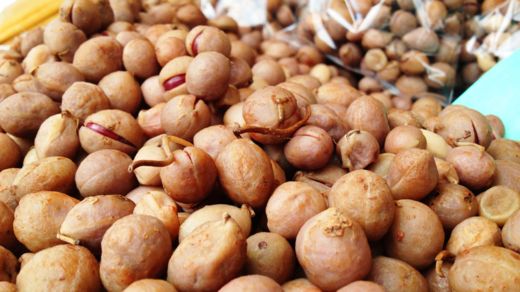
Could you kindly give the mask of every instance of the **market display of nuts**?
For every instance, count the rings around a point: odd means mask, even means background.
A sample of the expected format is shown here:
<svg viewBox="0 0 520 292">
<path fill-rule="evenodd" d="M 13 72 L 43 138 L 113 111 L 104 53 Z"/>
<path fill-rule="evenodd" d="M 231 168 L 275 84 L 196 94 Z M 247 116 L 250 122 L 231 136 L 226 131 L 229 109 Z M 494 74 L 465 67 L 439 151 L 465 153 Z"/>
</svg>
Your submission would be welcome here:
<svg viewBox="0 0 520 292">
<path fill-rule="evenodd" d="M 449 105 L 454 87 L 472 83 L 498 59 L 485 48 L 513 41 L 518 24 L 505 25 L 503 15 L 513 1 L 436 0 L 356 1 L 331 0 L 319 7 L 292 0 L 269 0 L 252 12 L 245 1 L 135 0 L 64 0 L 58 18 L 24 33 L 0 50 L 0 291 L 44 292 L 51 291 L 263 291 L 516 291 L 520 280 L 520 143 L 510 138 L 510 124 L 495 115 L 486 115 L 462 105 Z"/>
</svg>

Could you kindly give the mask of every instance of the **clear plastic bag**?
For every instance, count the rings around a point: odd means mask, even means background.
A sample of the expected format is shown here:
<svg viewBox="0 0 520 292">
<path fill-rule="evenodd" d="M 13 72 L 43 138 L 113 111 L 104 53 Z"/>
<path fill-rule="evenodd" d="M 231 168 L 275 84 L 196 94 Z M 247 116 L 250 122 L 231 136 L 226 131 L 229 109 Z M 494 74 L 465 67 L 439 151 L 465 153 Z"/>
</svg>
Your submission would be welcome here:
<svg viewBox="0 0 520 292">
<path fill-rule="evenodd" d="M 200 7 L 205 16 L 209 19 L 213 19 L 219 16 L 226 15 L 232 18 L 242 27 L 251 27 L 263 25 L 267 22 L 267 0 L 243 0 L 239 1 L 233 0 L 222 0 L 216 1 L 206 0 L 200 0 Z"/>
<path fill-rule="evenodd" d="M 444 97 L 442 101 L 448 104 L 451 100 L 456 77 L 456 69 L 462 36 L 463 19 L 461 11 L 463 0 L 310 0 L 307 9 L 300 17 L 301 32 L 321 50 L 329 55 L 330 59 L 352 71 L 359 73 L 365 76 L 360 83 L 360 88 L 366 92 L 388 90 L 395 95 L 414 97 L 428 95 Z"/>
<path fill-rule="evenodd" d="M 498 0 L 498 4 L 488 9 L 483 3 L 483 14 L 474 16 L 468 19 L 466 25 L 468 29 L 466 34 L 467 38 L 464 48 L 466 52 L 474 56 L 476 60 L 468 58 L 471 61 L 475 61 L 481 71 L 486 71 L 493 67 L 499 60 L 507 57 L 520 48 L 520 1 L 516 0 L 508 0 L 501 3 Z"/>
</svg>

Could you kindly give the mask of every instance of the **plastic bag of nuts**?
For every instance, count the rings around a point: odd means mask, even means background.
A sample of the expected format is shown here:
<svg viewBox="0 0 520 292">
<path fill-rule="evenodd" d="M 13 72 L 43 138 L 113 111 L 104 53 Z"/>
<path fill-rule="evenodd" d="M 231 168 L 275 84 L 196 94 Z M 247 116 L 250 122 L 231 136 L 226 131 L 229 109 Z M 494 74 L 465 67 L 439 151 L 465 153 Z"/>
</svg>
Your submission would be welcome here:
<svg viewBox="0 0 520 292">
<path fill-rule="evenodd" d="M 378 92 L 389 89 L 391 94 L 407 97 L 420 97 L 428 93 L 437 93 L 444 97 L 443 102 L 450 102 L 455 80 L 463 21 L 461 9 L 464 1 L 418 0 L 357 0 L 353 1 L 331 0 L 310 0 L 306 11 L 300 17 L 298 33 L 312 40 L 318 49 L 328 54 L 337 63 L 364 76 L 359 83 L 359 88 L 366 93 Z"/>
<path fill-rule="evenodd" d="M 507 57 L 520 47 L 520 1 L 516 0 L 498 1 L 490 0 L 486 0 L 480 3 L 476 1 L 465 10 L 466 19 L 464 23 L 464 39 L 460 58 L 462 63 L 460 75 L 461 74 L 464 86 L 468 86 L 475 82 L 484 72 L 492 68 L 498 61 Z M 476 13 L 480 11 L 480 15 Z"/>
</svg>

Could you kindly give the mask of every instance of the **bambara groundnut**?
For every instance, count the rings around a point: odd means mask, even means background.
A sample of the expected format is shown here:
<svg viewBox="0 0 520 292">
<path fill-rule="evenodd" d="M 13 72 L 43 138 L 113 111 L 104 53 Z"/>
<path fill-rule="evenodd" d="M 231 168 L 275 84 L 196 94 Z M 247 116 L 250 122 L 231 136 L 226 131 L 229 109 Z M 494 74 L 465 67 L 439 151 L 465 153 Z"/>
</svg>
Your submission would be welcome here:
<svg viewBox="0 0 520 292">
<path fill-rule="evenodd" d="M 362 279 L 369 273 L 371 266 L 371 254 L 367 239 L 360 225 L 335 208 L 329 208 L 308 220 L 301 228 L 296 239 L 296 254 L 299 262 L 311 282 L 324 290 L 333 290 L 338 289 L 354 281 Z M 324 251 L 323 246 L 329 247 Z"/>
<path fill-rule="evenodd" d="M 444 242 L 445 235 L 442 224 L 436 213 L 426 205 L 417 201 L 405 199 L 396 201 L 396 209 L 394 221 L 386 237 L 385 248 L 387 253 L 391 256 L 400 259 L 417 268 L 424 268 L 430 265 L 434 261 L 435 257 L 442 249 Z"/>
<path fill-rule="evenodd" d="M 380 149 L 379 143 L 373 135 L 366 131 L 360 130 L 352 130 L 344 135 L 336 144 L 336 151 L 341 159 L 343 167 L 349 170 L 356 170 L 365 168 L 372 163 L 377 161 Z"/>
<path fill-rule="evenodd" d="M 14 213 L 15 216 L 13 224 L 14 231 L 16 238 L 32 252 L 36 252 L 62 243 L 56 236 L 63 221 L 68 213 L 79 201 L 63 193 L 46 191 L 27 194 L 20 200 L 19 204 Z"/>
<path fill-rule="evenodd" d="M 101 247 L 100 276 L 104 287 L 111 291 L 121 291 L 135 281 L 142 279 L 157 277 L 165 271 L 169 257 L 172 251 L 170 235 L 160 220 L 154 217 L 145 215 L 128 215 L 116 221 L 106 232 L 101 242 Z"/>
<path fill-rule="evenodd" d="M 68 158 L 58 156 L 54 156 L 41 159 L 23 166 L 14 179 L 13 184 L 15 191 L 16 197 L 18 201 L 27 194 L 42 191 L 54 191 L 67 193 L 74 187 L 74 178 L 77 168 L 76 164 Z"/>
<path fill-rule="evenodd" d="M 283 291 L 288 292 L 317 292 L 321 291 L 320 289 L 305 278 L 299 278 L 287 282 L 282 285 Z"/>
<path fill-rule="evenodd" d="M 175 201 L 163 192 L 150 192 L 143 197 L 135 206 L 133 213 L 136 214 L 147 215 L 155 217 L 161 221 L 164 225 L 168 231 L 170 235 L 172 240 L 176 239 L 178 235 L 179 231 L 179 220 L 177 214 L 177 207 Z"/>
<path fill-rule="evenodd" d="M 500 230 L 496 223 L 483 217 L 475 216 L 464 220 L 454 228 L 446 245 L 446 250 L 452 254 L 457 255 L 465 252 L 470 249 L 478 246 L 495 245 L 501 245 L 501 235 Z"/>
<path fill-rule="evenodd" d="M 101 241 L 106 231 L 114 222 L 123 217 L 132 214 L 135 205 L 131 200 L 119 195 L 100 195 L 96 196 L 87 197 L 70 209 L 66 215 L 59 229 L 59 238 L 67 242 L 82 245 L 88 248 L 93 252 L 100 252 Z"/>
<path fill-rule="evenodd" d="M 496 223 L 500 226 L 503 226 L 510 216 L 511 216 L 518 210 L 520 210 L 520 193 L 505 186 L 495 186 L 490 188 L 478 196 L 479 210 L 480 216 L 484 217 Z"/>
<path fill-rule="evenodd" d="M 95 257 L 84 247 L 65 244 L 45 249 L 37 253 L 22 267 L 16 281 L 18 291 L 28 292 L 39 291 L 37 292 L 51 291 L 102 291 L 101 281 L 99 275 L 99 265 Z"/>
<path fill-rule="evenodd" d="M 476 197 L 470 190 L 463 186 L 458 184 L 446 183 L 438 187 L 438 194 L 429 200 L 428 204 L 433 211 L 437 214 L 445 229 L 449 230 L 452 229 L 465 219 L 477 215 L 479 211 L 479 204 Z"/>
<path fill-rule="evenodd" d="M 281 286 L 272 279 L 272 278 L 260 275 L 251 274 L 246 276 L 239 277 L 232 280 L 225 285 L 217 291 L 222 292 L 245 291 L 258 292 L 265 291 L 280 292 L 284 291 Z"/>
<path fill-rule="evenodd" d="M 208 222 L 219 220 L 226 213 L 230 215 L 240 227 L 243 235 L 245 236 L 249 236 L 252 226 L 251 217 L 255 214 L 247 205 L 243 205 L 239 208 L 231 205 L 221 204 L 216 204 L 214 205 L 208 205 L 194 212 L 181 224 L 179 234 L 179 242 L 183 241 L 187 236 L 200 226 Z"/>
<path fill-rule="evenodd" d="M 119 194 L 126 195 L 134 186 L 135 182 L 135 178 L 133 174 L 128 172 L 128 168 L 132 163 L 131 158 L 126 154 L 117 150 L 106 149 L 94 152 L 88 155 L 79 165 L 75 177 L 76 186 L 83 197 L 107 194 Z"/>
<path fill-rule="evenodd" d="M 493 290 L 498 286 L 505 291 L 514 291 L 518 286 L 517 284 L 520 280 L 520 258 L 518 254 L 505 248 L 493 246 L 483 246 L 473 248 L 462 254 L 457 257 L 454 264 L 450 270 L 448 277 L 450 286 L 453 290 L 458 291 Z M 477 281 L 468 281 L 465 279 L 480 279 Z"/>
<path fill-rule="evenodd" d="M 270 160 L 266 153 L 258 146 L 248 139 L 236 139 L 222 149 L 215 162 L 218 172 L 218 176 L 220 183 L 233 202 L 243 204 L 247 204 L 254 208 L 266 205 L 274 186 L 274 176 Z"/>
<path fill-rule="evenodd" d="M 285 182 L 276 188 L 267 203 L 266 209 L 267 225 L 270 231 L 281 235 L 287 239 L 294 239 L 305 222 L 312 217 L 323 211 L 327 208 L 327 203 L 322 194 L 321 194 L 309 184 L 302 182 Z"/>
<path fill-rule="evenodd" d="M 142 279 L 134 282 L 123 290 L 123 292 L 144 292 L 142 291 L 151 292 L 175 292 L 177 291 L 174 286 L 170 283 L 164 280 L 154 279 Z"/>
<path fill-rule="evenodd" d="M 438 173 L 433 156 L 428 150 L 412 148 L 398 152 L 392 162 L 388 171 L 387 182 L 395 199 L 422 199 L 434 189 L 438 182 Z"/>
<path fill-rule="evenodd" d="M 405 262 L 398 259 L 388 257 L 380 256 L 373 259 L 372 264 L 372 268 L 368 277 L 368 279 L 384 287 L 386 291 L 391 292 L 407 291 L 428 292 L 428 285 L 426 280 L 420 272 Z"/>
<path fill-rule="evenodd" d="M 502 240 L 505 247 L 517 252 L 520 252 L 520 233 L 518 227 L 520 224 L 520 210 L 511 215 L 508 219 L 502 229 Z"/>
<path fill-rule="evenodd" d="M 294 270 L 295 255 L 292 247 L 286 239 L 277 233 L 259 232 L 247 238 L 247 254 L 246 269 L 249 274 L 256 274 L 266 276 L 274 280 L 279 283 L 284 283 L 292 274 Z"/>
<path fill-rule="evenodd" d="M 378 240 L 384 236 L 391 226 L 394 219 L 395 207 L 393 198 L 390 189 L 383 178 L 376 174 L 366 170 L 357 170 L 349 173 L 340 178 L 333 186 L 328 195 L 328 202 L 330 207 L 335 207 L 360 224 L 369 240 Z"/>
<path fill-rule="evenodd" d="M 181 242 L 174 252 L 170 259 L 168 266 L 168 281 L 174 284 L 180 291 L 216 291 L 238 275 L 246 260 L 246 239 L 240 227 L 232 217 L 226 213 L 221 220 L 208 222 L 197 228 Z"/>
</svg>

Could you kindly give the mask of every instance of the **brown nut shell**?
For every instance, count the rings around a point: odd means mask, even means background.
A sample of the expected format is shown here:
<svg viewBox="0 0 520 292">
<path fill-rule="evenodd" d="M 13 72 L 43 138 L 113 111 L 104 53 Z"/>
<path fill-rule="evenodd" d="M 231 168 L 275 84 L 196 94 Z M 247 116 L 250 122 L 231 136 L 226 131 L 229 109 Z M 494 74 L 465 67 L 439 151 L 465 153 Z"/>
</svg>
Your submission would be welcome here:
<svg viewBox="0 0 520 292">
<path fill-rule="evenodd" d="M 211 122 L 211 113 L 209 108 L 203 100 L 198 99 L 193 95 L 179 95 L 167 102 L 161 113 L 161 123 L 162 127 L 167 134 L 176 136 L 188 140 L 192 140 L 194 135 L 200 130 L 209 126 Z"/>
<path fill-rule="evenodd" d="M 426 280 L 420 272 L 405 262 L 398 259 L 388 257 L 380 256 L 375 258 L 372 263 L 372 269 L 368 277 L 368 279 L 375 282 L 384 287 L 386 291 L 391 292 L 407 291 L 426 292 L 428 291 L 428 285 Z"/>
<path fill-rule="evenodd" d="M 393 160 L 388 173 L 387 182 L 391 189 L 395 199 L 422 199 L 434 189 L 438 182 L 438 173 L 433 156 L 429 151 L 420 149 L 411 148 L 398 153 Z"/>
<path fill-rule="evenodd" d="M 352 129 L 357 129 L 366 131 L 373 135 L 382 146 L 385 137 L 389 131 L 389 126 L 384 107 L 381 103 L 372 97 L 368 96 L 363 96 L 353 101 L 351 105 L 349 106 L 346 114 L 348 123 Z"/>
<path fill-rule="evenodd" d="M 58 56 L 63 61 L 68 62 L 72 62 L 75 53 L 81 44 L 87 40 L 87 38 L 84 32 L 74 25 L 68 22 L 64 22 L 59 20 L 54 20 L 45 26 L 43 36 L 43 40 L 45 44 L 53 54 Z"/>
<path fill-rule="evenodd" d="M 465 187 L 457 184 L 447 183 L 439 186 L 437 195 L 429 200 L 428 204 L 430 207 L 437 215 L 441 221 L 445 229 L 450 230 L 469 217 L 476 216 L 479 208 L 477 199 L 471 191 Z"/>
<path fill-rule="evenodd" d="M 366 131 L 358 130 L 352 130 L 346 134 L 337 142 L 336 151 L 342 162 L 343 167 L 349 170 L 355 170 L 362 169 L 366 167 L 377 160 L 380 151 L 379 144 L 375 137 Z"/>
<path fill-rule="evenodd" d="M 43 158 L 53 156 L 61 156 L 69 158 L 74 158 L 79 147 L 79 138 L 77 132 L 79 121 L 67 113 L 63 113 L 54 115 L 45 120 L 40 127 L 34 141 L 35 150 L 39 158 Z"/>
<path fill-rule="evenodd" d="M 227 35 L 221 30 L 217 28 L 210 26 L 205 26 L 201 25 L 195 27 L 190 31 L 186 37 L 186 49 L 189 54 L 193 56 L 199 55 L 199 53 L 211 51 L 220 53 L 229 58 L 231 51 L 231 44 L 229 39 Z"/>
<path fill-rule="evenodd" d="M 0 128 L 10 134 L 23 137 L 26 136 L 33 136 L 37 131 L 41 124 L 50 116 L 59 112 L 58 106 L 47 96 L 39 93 L 31 92 L 23 92 L 12 95 L 5 99 L 0 104 Z"/>
<path fill-rule="evenodd" d="M 17 278 L 17 291 L 25 292 L 62 291 L 102 291 L 102 287 L 99 275 L 99 265 L 95 257 L 84 247 L 64 244 L 49 248 L 35 254 L 30 261 L 23 265 Z"/>
<path fill-rule="evenodd" d="M 355 170 L 343 176 L 337 181 L 333 185 L 331 190 L 328 195 L 328 200 L 329 206 L 337 208 L 354 220 L 360 224 L 369 240 L 378 240 L 384 236 L 390 227 L 394 219 L 395 207 L 391 192 L 384 179 L 376 174 L 366 170 Z"/>
<path fill-rule="evenodd" d="M 70 209 L 80 201 L 63 193 L 46 191 L 42 191 L 29 194 L 23 197 L 15 211 L 15 218 L 13 223 L 13 227 L 16 238 L 30 250 L 35 252 L 63 243 L 56 236 L 63 221 L 66 215 Z"/>
<path fill-rule="evenodd" d="M 179 233 L 179 242 L 183 241 L 184 239 L 200 226 L 208 222 L 219 220 L 223 217 L 225 213 L 229 214 L 236 222 L 239 226 L 244 236 L 249 236 L 252 226 L 252 221 L 251 217 L 254 216 L 254 212 L 245 204 L 239 208 L 235 206 L 223 204 L 215 204 L 213 205 L 207 205 L 202 208 L 197 210 L 190 215 L 181 225 Z"/>
<path fill-rule="evenodd" d="M 298 232 L 305 222 L 312 217 L 323 211 L 327 208 L 327 203 L 322 194 L 305 182 L 294 182 L 290 181 L 282 184 L 275 189 L 268 202 L 266 208 L 267 225 L 270 231 L 277 233 L 288 239 L 293 239 L 297 237 Z"/>
<path fill-rule="evenodd" d="M 80 127 L 79 134 L 80 142 L 82 147 L 86 152 L 91 153 L 103 149 L 113 149 L 122 151 L 129 154 L 133 153 L 142 146 L 144 139 L 144 134 L 133 116 L 126 112 L 119 110 L 103 110 L 92 114 L 85 119 L 84 126 Z"/>
<path fill-rule="evenodd" d="M 182 150 L 177 150 L 172 153 L 173 158 L 173 162 L 167 166 L 161 168 L 160 175 L 163 186 L 168 195 L 178 202 L 189 204 L 198 203 L 208 196 L 214 185 L 217 177 L 217 169 L 213 160 L 207 153 L 202 150 L 195 147 L 187 147 Z"/>
<path fill-rule="evenodd" d="M 187 237 L 178 246 L 171 257 L 168 266 L 168 281 L 174 284 L 179 290 L 202 291 L 216 291 L 232 279 L 238 275 L 246 260 L 246 240 L 239 225 L 226 213 L 223 219 L 206 223 L 197 228 Z"/>
<path fill-rule="evenodd" d="M 224 292 L 243 291 L 258 292 L 265 291 L 280 292 L 284 291 L 281 286 L 272 279 L 272 278 L 261 275 L 251 274 L 252 275 L 242 276 L 234 279 L 229 282 L 217 291 Z"/>
<path fill-rule="evenodd" d="M 97 85 L 85 82 L 76 82 L 68 88 L 63 95 L 61 107 L 62 111 L 67 111 L 80 120 L 83 121 L 90 115 L 96 112 L 110 108 L 110 102 L 108 98 L 101 88 Z"/>
<path fill-rule="evenodd" d="M 188 92 L 204 100 L 209 101 L 217 99 L 224 95 L 227 89 L 230 78 L 231 67 L 229 59 L 225 56 L 217 52 L 205 52 L 197 55 L 190 64 L 186 72 L 186 83 Z"/>
<path fill-rule="evenodd" d="M 6 134 L 0 132 L 0 171 L 13 167 L 17 166 L 20 161 L 22 157 L 21 151 L 18 145 Z"/>
<path fill-rule="evenodd" d="M 101 241 L 107 229 L 115 222 L 119 219 L 128 215 L 132 214 L 135 205 L 131 200 L 119 195 L 100 195 L 98 196 L 87 197 L 70 209 L 60 226 L 59 231 L 60 238 L 67 240 L 67 242 L 85 246 L 94 252 L 99 252 L 101 247 Z"/>
<path fill-rule="evenodd" d="M 113 38 L 109 37 L 97 37 L 88 40 L 79 46 L 74 56 L 73 64 L 85 77 L 89 82 L 97 82 L 110 73 L 120 70 L 123 64 L 122 60 L 123 50 L 122 46 Z"/>
<path fill-rule="evenodd" d="M 478 190 L 483 189 L 491 185 L 494 177 L 496 168 L 494 160 L 483 148 L 477 145 L 470 145 L 468 146 L 460 146 L 452 149 L 446 158 L 446 161 L 452 163 L 456 170 L 462 184 L 473 190 Z"/>
<path fill-rule="evenodd" d="M 168 232 L 160 220 L 150 216 L 144 215 L 129 215 L 118 220 L 108 229 L 103 237 L 101 244 L 102 251 L 100 265 L 100 274 L 103 285 L 108 291 L 120 291 L 124 289 L 133 282 L 141 279 L 158 277 L 166 269 L 168 258 L 172 253 L 171 240 Z"/>
<path fill-rule="evenodd" d="M 76 165 L 73 161 L 65 157 L 55 156 L 41 159 L 26 165 L 17 174 L 13 183 L 16 193 L 16 198 L 19 200 L 26 195 L 32 193 L 43 191 L 69 192 L 74 185 L 73 178 L 77 169 Z"/>
<path fill-rule="evenodd" d="M 286 239 L 277 233 L 263 232 L 259 232 L 247 238 L 247 254 L 246 269 L 249 274 L 256 274 L 266 276 L 278 283 L 283 283 L 291 277 L 294 269 L 295 259 L 295 255 L 292 247 Z"/>
<path fill-rule="evenodd" d="M 457 257 L 454 264 L 450 270 L 448 277 L 450 286 L 453 290 L 461 292 L 490 289 L 488 290 L 502 289 L 505 291 L 513 291 L 518 288 L 517 284 L 520 279 L 520 259 L 517 253 L 501 247 L 487 246 L 472 249 L 465 253 Z M 479 281 L 467 281 L 464 279 L 479 279 Z"/>
<path fill-rule="evenodd" d="M 505 247 L 514 251 L 519 252 L 520 250 L 520 235 L 518 227 L 520 223 L 520 210 L 511 215 L 508 219 L 502 229 L 502 238 L 504 246 Z"/>
<path fill-rule="evenodd" d="M 155 292 L 177 292 L 174 286 L 170 283 L 164 280 L 156 279 L 143 279 L 136 281 L 123 290 L 125 292 L 140 292 L 144 291 Z"/>
<path fill-rule="evenodd" d="M 98 84 L 106 95 L 110 103 L 111 108 L 125 111 L 132 114 L 136 112 L 141 103 L 142 97 L 140 85 L 129 72 L 123 71 L 116 71 L 105 76 Z"/>
<path fill-rule="evenodd" d="M 335 208 L 330 208 L 313 217 L 306 222 L 300 230 L 296 239 L 296 253 L 298 260 L 310 281 L 322 289 L 327 290 L 333 290 L 338 289 L 351 282 L 362 279 L 369 273 L 371 266 L 371 253 L 368 242 L 360 225 Z M 327 246 L 326 251 L 321 247 Z"/>
<path fill-rule="evenodd" d="M 333 152 L 333 141 L 326 131 L 316 126 L 304 126 L 297 130 L 289 142 L 284 146 L 284 153 L 289 163 L 299 169 L 311 170 L 323 168 L 329 160 Z"/>
<path fill-rule="evenodd" d="M 266 153 L 258 146 L 248 139 L 237 139 L 228 144 L 221 152 L 216 160 L 216 165 L 218 172 L 219 180 L 222 186 L 232 200 L 237 203 L 244 203 L 254 207 L 259 207 L 265 205 L 272 191 L 274 182 L 274 176 L 270 160 Z"/>
<path fill-rule="evenodd" d="M 132 159 L 125 153 L 117 150 L 105 149 L 90 153 L 79 165 L 75 178 L 76 185 L 81 195 L 84 197 L 107 194 L 119 194 L 126 195 L 134 186 L 135 182 L 135 178 L 133 174 L 128 172 L 128 168 L 132 163 Z"/>
<path fill-rule="evenodd" d="M 396 209 L 395 218 L 393 223 L 386 238 L 385 249 L 390 256 L 400 259 L 417 268 L 423 268 L 429 266 L 434 260 L 436 255 L 442 250 L 445 236 L 442 224 L 437 215 L 426 205 L 417 201 L 405 199 L 396 201 Z"/>
<path fill-rule="evenodd" d="M 486 218 L 478 216 L 474 216 L 464 220 L 453 229 L 450 237 L 446 245 L 446 250 L 450 253 L 454 255 L 462 254 L 473 248 L 480 246 L 496 245 L 501 246 L 501 234 L 498 225 L 492 221 Z"/>
<path fill-rule="evenodd" d="M 159 65 L 156 58 L 155 51 L 154 47 L 150 41 L 143 39 L 134 39 L 127 43 L 124 48 L 122 52 L 122 58 L 123 64 L 126 70 L 136 77 L 141 79 L 145 79 L 149 77 L 153 76 L 157 74 L 159 70 Z"/>
</svg>

